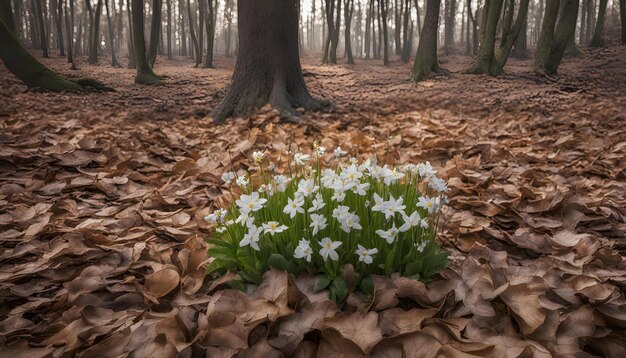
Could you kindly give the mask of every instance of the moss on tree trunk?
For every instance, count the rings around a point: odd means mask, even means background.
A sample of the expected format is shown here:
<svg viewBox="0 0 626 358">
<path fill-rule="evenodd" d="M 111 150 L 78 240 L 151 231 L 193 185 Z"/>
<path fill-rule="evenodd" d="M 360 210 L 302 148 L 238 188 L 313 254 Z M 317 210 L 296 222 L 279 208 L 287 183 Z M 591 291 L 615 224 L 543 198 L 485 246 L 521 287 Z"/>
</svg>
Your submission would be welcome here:
<svg viewBox="0 0 626 358">
<path fill-rule="evenodd" d="M 539 73 L 546 73 L 545 67 L 549 57 L 552 43 L 554 36 L 555 26 L 559 10 L 560 0 L 546 0 L 545 12 L 542 23 L 540 35 L 536 48 L 536 51 L 534 65 L 535 71 Z"/>
<path fill-rule="evenodd" d="M 133 43 L 135 51 L 135 58 L 137 73 L 136 72 L 135 82 L 143 84 L 155 84 L 160 82 L 162 78 L 154 73 L 148 63 L 145 44 L 144 31 L 143 0 L 132 0 L 132 27 Z"/>
</svg>

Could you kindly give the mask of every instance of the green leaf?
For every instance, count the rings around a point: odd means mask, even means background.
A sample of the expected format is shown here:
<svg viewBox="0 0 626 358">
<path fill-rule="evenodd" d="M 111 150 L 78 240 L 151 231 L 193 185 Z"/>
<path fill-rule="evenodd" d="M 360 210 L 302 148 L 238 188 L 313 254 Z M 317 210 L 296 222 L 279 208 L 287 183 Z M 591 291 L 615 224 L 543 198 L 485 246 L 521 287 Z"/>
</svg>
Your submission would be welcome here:
<svg viewBox="0 0 626 358">
<path fill-rule="evenodd" d="M 332 282 L 330 289 L 331 297 L 334 301 L 338 303 L 343 301 L 346 297 L 348 293 L 348 289 L 347 285 L 345 281 L 339 277 L 336 277 Z"/>
<path fill-rule="evenodd" d="M 231 280 L 226 283 L 226 284 L 233 289 L 245 292 L 245 283 L 240 280 Z"/>
<path fill-rule="evenodd" d="M 374 283 L 371 277 L 370 276 L 366 276 L 361 280 L 360 285 L 361 291 L 369 295 L 373 295 L 375 291 L 375 288 Z"/>
<path fill-rule="evenodd" d="M 251 282 L 258 285 L 262 280 L 262 275 L 256 272 L 239 272 L 238 274 L 245 280 L 249 282 Z"/>
<path fill-rule="evenodd" d="M 298 268 L 296 264 L 285 259 L 282 255 L 278 254 L 272 254 L 268 259 L 268 265 L 278 270 L 287 271 L 294 274 L 298 272 Z"/>
<path fill-rule="evenodd" d="M 325 276 L 318 276 L 315 282 L 314 289 L 315 292 L 318 292 L 323 290 L 329 286 L 331 282 L 331 279 Z"/>
</svg>

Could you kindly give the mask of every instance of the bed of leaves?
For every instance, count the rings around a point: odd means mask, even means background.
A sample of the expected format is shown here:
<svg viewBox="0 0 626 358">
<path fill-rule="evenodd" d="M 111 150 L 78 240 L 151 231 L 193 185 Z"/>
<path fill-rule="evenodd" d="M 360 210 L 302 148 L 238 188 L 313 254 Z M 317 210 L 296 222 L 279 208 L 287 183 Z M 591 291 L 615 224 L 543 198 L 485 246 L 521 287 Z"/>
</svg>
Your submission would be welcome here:
<svg viewBox="0 0 626 358">
<path fill-rule="evenodd" d="M 626 264 L 623 259 L 626 234 L 626 48 L 609 46 L 565 63 L 557 83 L 528 74 L 529 61 L 511 61 L 510 73 L 501 78 L 456 75 L 429 80 L 417 86 L 405 82 L 409 68 L 396 62 L 388 69 L 373 61 L 353 67 L 316 65 L 315 59 L 304 62 L 312 92 L 332 99 L 337 106 L 331 113 L 305 114 L 303 125 L 281 124 L 275 113 L 266 109 L 250 120 L 234 120 L 216 128 L 203 118 L 222 96 L 233 62 L 218 60 L 218 70 L 192 69 L 188 63 L 161 63 L 160 72 L 170 76 L 164 86 L 146 88 L 132 85 L 133 71 L 82 64 L 79 74 L 105 79 L 119 91 L 114 93 L 77 95 L 27 92 L 4 68 L 0 68 L 0 280 L 0 352 L 13 357 L 78 356 L 282 356 L 318 357 L 481 356 L 626 356 Z M 207 225 L 202 219 L 214 206 L 222 206 L 231 198 L 218 177 L 231 163 L 246 169 L 252 150 L 280 151 L 292 141 L 307 149 L 314 139 L 329 147 L 354 147 L 398 162 L 431 160 L 450 181 L 452 192 L 441 237 L 445 248 L 451 251 L 452 266 L 427 285 L 401 277 L 375 277 L 375 296 L 352 293 L 340 308 L 323 293 L 313 292 L 314 278 L 269 271 L 257 291 L 246 293 L 225 288 L 229 275 L 220 279 L 205 276 Z M 453 70 L 466 66 L 468 59 L 451 57 L 443 64 Z M 67 66 L 61 58 L 47 62 L 58 70 Z"/>
</svg>

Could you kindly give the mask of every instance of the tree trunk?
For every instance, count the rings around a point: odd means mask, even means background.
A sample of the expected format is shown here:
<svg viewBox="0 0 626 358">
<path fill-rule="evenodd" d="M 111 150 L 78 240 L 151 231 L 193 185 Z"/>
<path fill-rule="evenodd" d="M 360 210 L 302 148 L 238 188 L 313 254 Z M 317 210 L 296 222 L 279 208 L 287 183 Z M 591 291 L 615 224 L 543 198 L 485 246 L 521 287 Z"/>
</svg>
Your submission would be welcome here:
<svg viewBox="0 0 626 358">
<path fill-rule="evenodd" d="M 370 58 L 370 50 L 371 46 L 370 42 L 372 14 L 372 5 L 374 0 L 369 0 L 368 10 L 367 11 L 365 25 L 364 46 L 365 54 L 365 58 L 368 59 Z"/>
<path fill-rule="evenodd" d="M 205 61 L 202 68 L 213 68 L 213 58 L 214 46 L 216 14 L 217 10 L 217 4 L 212 1 L 214 0 L 207 0 L 208 7 L 207 5 L 208 12 L 206 18 L 206 27 L 207 43 L 207 47 Z"/>
<path fill-rule="evenodd" d="M 579 36 L 579 43 L 582 44 L 587 42 L 587 41 L 586 30 L 587 32 L 586 23 L 587 23 L 586 18 L 588 11 L 588 1 L 586 0 L 582 0 L 581 18 L 581 22 Z"/>
<path fill-rule="evenodd" d="M 447 0 L 446 3 L 445 22 L 444 51 L 446 55 L 450 54 L 453 44 L 454 40 L 454 30 L 456 11 L 456 0 Z"/>
<path fill-rule="evenodd" d="M 105 0 L 105 4 L 109 36 L 109 44 L 111 55 L 112 66 L 115 67 L 121 67 L 116 58 L 114 39 L 114 30 L 110 14 L 108 0 Z"/>
<path fill-rule="evenodd" d="M 351 22 L 354 9 L 354 0 L 345 0 L 344 7 L 345 29 L 345 33 L 344 40 L 347 57 L 347 64 L 354 64 L 354 59 L 352 51 L 351 40 Z"/>
<path fill-rule="evenodd" d="M 190 0 L 187 0 L 187 6 L 189 22 L 189 26 L 190 34 L 195 53 L 195 66 L 193 67 L 198 67 L 198 66 L 202 61 L 202 57 L 198 42 L 196 37 L 195 30 L 195 22 L 193 18 L 192 13 L 190 2 Z"/>
<path fill-rule="evenodd" d="M 503 5 L 503 0 L 486 0 L 485 7 L 483 11 L 485 18 L 483 22 L 485 29 L 480 31 L 482 32 L 480 45 L 477 57 L 473 64 L 464 72 L 468 74 L 479 74 L 490 73 L 495 57 L 494 53 L 497 28 Z"/>
<path fill-rule="evenodd" d="M 528 15 L 527 15 L 514 46 L 513 52 L 513 56 L 517 58 L 522 59 L 527 57 L 527 33 L 528 19 Z"/>
<path fill-rule="evenodd" d="M 380 11 L 382 22 L 382 27 L 383 39 L 382 41 L 384 46 L 383 51 L 383 62 L 384 66 L 389 66 L 389 52 L 388 31 L 388 27 L 387 23 L 388 15 L 388 0 L 379 0 Z"/>
<path fill-rule="evenodd" d="M 302 75 L 299 57 L 298 40 L 298 0 L 237 0 L 238 17 L 239 51 L 231 84 L 224 98 L 213 113 L 214 121 L 221 122 L 231 116 L 245 116 L 268 103 L 287 116 L 298 115 L 296 108 L 301 107 L 308 110 L 319 110 L 323 105 L 309 94 Z"/>
<path fill-rule="evenodd" d="M 100 45 L 100 32 L 99 34 L 100 21 L 102 10 L 102 0 L 98 0 L 95 10 L 95 12 L 91 18 L 90 27 L 91 25 L 91 36 L 89 46 L 89 52 L 88 63 L 92 64 L 96 64 L 98 60 L 98 52 Z M 91 0 L 85 0 L 88 2 Z"/>
<path fill-rule="evenodd" d="M 150 31 L 150 38 L 148 58 L 148 63 L 150 67 L 154 67 L 158 50 L 159 44 L 159 37 L 161 30 L 161 20 L 162 0 L 153 0 L 152 15 Z"/>
<path fill-rule="evenodd" d="M 23 23 L 22 16 L 23 0 L 13 0 L 13 2 L 14 26 L 16 38 L 18 41 L 24 38 L 22 25 Z M 8 23 L 7 26 L 9 26 Z"/>
<path fill-rule="evenodd" d="M 541 73 L 546 73 L 546 64 L 548 60 L 554 36 L 555 25 L 559 11 L 560 0 L 546 0 L 545 12 L 542 23 L 540 36 L 536 48 L 534 67 L 536 72 Z"/>
<path fill-rule="evenodd" d="M 578 0 L 561 0 L 564 1 L 558 23 L 554 32 L 554 37 L 552 42 L 549 56 L 545 68 L 546 74 L 551 75 L 556 74 L 569 40 L 574 36 L 578 12 L 579 2 Z"/>
<path fill-rule="evenodd" d="M 56 92 L 63 91 L 70 91 L 81 92 L 86 90 L 86 87 L 93 87 L 100 90 L 111 90 L 94 80 L 88 79 L 79 80 L 74 82 L 62 77 L 42 64 L 26 50 L 22 46 L 16 38 L 5 25 L 2 19 L 0 22 L 0 57 L 9 71 L 21 80 L 30 88 L 38 88 Z M 0 8 L 0 14 L 4 13 L 4 9 Z"/>
<path fill-rule="evenodd" d="M 16 35 L 17 34 L 13 13 L 12 8 L 10 0 L 0 0 L 0 19 L 4 24 L 6 28 L 11 34 Z"/>
<path fill-rule="evenodd" d="M 168 60 L 173 58 L 172 47 L 172 6 L 171 1 L 173 0 L 167 0 L 167 5 L 166 3 L 167 9 L 167 56 Z"/>
<path fill-rule="evenodd" d="M 400 6 L 398 0 L 394 0 L 394 45 L 395 55 L 401 55 L 402 44 L 401 46 L 402 25 L 401 20 L 402 22 L 402 4 L 404 0 L 400 0 Z"/>
<path fill-rule="evenodd" d="M 77 68 L 74 61 L 73 50 L 73 41 L 74 7 L 74 0 L 68 0 L 69 4 L 69 9 L 65 5 L 65 19 L 67 42 L 67 57 L 68 61 L 71 65 L 71 70 L 76 70 Z"/>
<path fill-rule="evenodd" d="M 427 4 L 423 27 L 421 34 L 417 51 L 415 58 L 411 76 L 414 81 L 420 81 L 431 73 L 439 73 L 444 71 L 439 66 L 437 56 L 437 48 L 438 26 L 441 0 L 427 0 Z"/>
<path fill-rule="evenodd" d="M 403 20 L 402 46 L 401 57 L 403 63 L 408 63 L 410 59 L 410 55 L 412 51 L 412 44 L 413 22 L 410 23 L 411 27 L 409 32 L 409 22 L 411 13 L 410 0 L 403 0 L 404 7 Z"/>
<path fill-rule="evenodd" d="M 510 22 L 511 20 L 505 20 L 509 23 L 501 41 L 490 69 L 490 75 L 495 76 L 501 74 L 508 59 L 512 48 L 518 39 L 518 37 L 526 21 L 528 10 L 529 0 L 521 0 L 517 14 L 517 18 L 511 28 Z M 514 2 L 510 1 L 510 7 L 508 15 L 506 16 L 512 19 L 514 11 Z"/>
<path fill-rule="evenodd" d="M 329 56 L 329 62 L 333 64 L 337 64 L 337 50 L 339 42 L 339 36 L 341 20 L 341 10 L 342 0 L 336 0 L 336 4 L 335 8 L 336 10 L 335 15 L 334 13 L 335 18 L 330 20 L 331 22 L 335 20 L 335 24 L 333 26 L 333 31 L 330 45 Z"/>
<path fill-rule="evenodd" d="M 35 11 L 39 29 L 40 43 L 44 58 L 49 58 L 48 47 L 48 41 L 45 28 L 43 12 L 43 0 L 34 0 L 35 7 L 34 12 Z"/>
<path fill-rule="evenodd" d="M 135 50 L 135 58 L 137 73 L 134 82 L 144 84 L 155 84 L 160 82 L 162 78 L 154 74 L 148 62 L 148 58 L 146 55 L 146 50 L 144 32 L 144 15 L 143 0 L 132 0 L 132 26 L 133 42 Z"/>
<path fill-rule="evenodd" d="M 128 38 L 129 58 L 129 62 L 127 68 L 131 69 L 137 67 L 135 57 L 134 35 L 132 19 L 132 13 L 130 4 L 130 0 L 126 0 L 126 4 L 128 21 Z"/>
<path fill-rule="evenodd" d="M 62 28 L 63 28 L 62 16 L 63 12 L 62 10 L 63 0 L 51 0 L 50 3 L 52 17 L 56 30 L 56 35 L 57 43 L 59 50 L 59 56 L 65 56 L 64 40 L 63 36 L 63 32 Z M 9 2 L 9 0 L 1 0 L 4 1 Z"/>
<path fill-rule="evenodd" d="M 621 43 L 625 45 L 626 45 L 626 0 L 619 0 L 620 22 L 621 20 Z"/>
<path fill-rule="evenodd" d="M 601 47 L 604 43 L 602 37 L 604 27 L 606 10 L 608 0 L 600 0 L 597 20 L 592 39 L 589 46 L 596 47 Z"/>
</svg>

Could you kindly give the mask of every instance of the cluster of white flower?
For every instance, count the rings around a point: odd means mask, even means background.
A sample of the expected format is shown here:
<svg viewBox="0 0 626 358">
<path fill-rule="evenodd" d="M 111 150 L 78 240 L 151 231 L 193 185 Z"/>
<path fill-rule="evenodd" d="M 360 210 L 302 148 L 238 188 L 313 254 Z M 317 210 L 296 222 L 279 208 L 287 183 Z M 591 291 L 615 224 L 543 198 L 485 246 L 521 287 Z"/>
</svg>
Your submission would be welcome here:
<svg viewBox="0 0 626 358">
<path fill-rule="evenodd" d="M 437 176 L 437 172 L 430 163 L 408 164 L 399 167 L 381 166 L 371 159 L 359 163 L 356 158 L 351 158 L 342 166 L 339 159 L 349 153 L 338 147 L 328 156 L 332 162 L 337 161 L 336 169 L 329 168 L 314 170 L 309 163 L 313 160 L 320 160 L 326 153 L 326 149 L 315 144 L 313 154 L 295 153 L 296 172 L 290 176 L 281 174 L 264 176 L 257 190 L 252 190 L 249 175 L 238 175 L 234 171 L 225 172 L 221 178 L 228 185 L 234 181 L 242 193 L 235 202 L 236 206 L 229 212 L 219 209 L 205 217 L 208 222 L 216 224 L 218 232 L 225 232 L 230 225 L 238 224 L 228 235 L 238 235 L 239 247 L 249 247 L 258 252 L 263 250 L 264 236 L 268 234 L 271 242 L 290 242 L 293 258 L 311 263 L 317 252 L 323 261 L 338 261 L 342 256 L 337 250 L 348 250 L 356 255 L 355 262 L 369 265 L 376 261 L 376 255 L 386 252 L 385 243 L 392 245 L 400 240 L 412 240 L 411 246 L 421 253 L 428 245 L 420 236 L 434 224 L 436 215 L 447 199 L 445 195 L 448 190 L 445 181 Z M 265 152 L 253 152 L 253 160 L 261 166 L 266 158 Z M 418 181 L 426 181 L 431 196 L 418 192 Z M 347 239 L 352 246 L 346 248 Z M 226 220 L 230 212 L 232 219 Z"/>
</svg>

